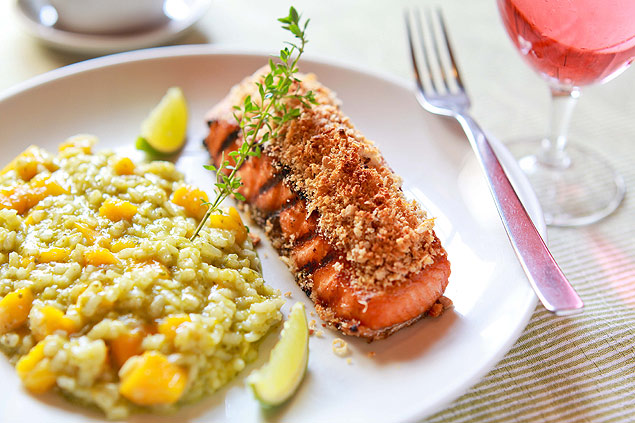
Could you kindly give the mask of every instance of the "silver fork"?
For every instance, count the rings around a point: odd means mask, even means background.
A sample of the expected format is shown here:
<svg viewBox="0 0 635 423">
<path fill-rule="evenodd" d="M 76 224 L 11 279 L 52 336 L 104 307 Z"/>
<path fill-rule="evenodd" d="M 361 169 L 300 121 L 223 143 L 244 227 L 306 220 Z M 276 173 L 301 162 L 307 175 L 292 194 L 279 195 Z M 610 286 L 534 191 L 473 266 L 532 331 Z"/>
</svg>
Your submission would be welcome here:
<svg viewBox="0 0 635 423">
<path fill-rule="evenodd" d="M 466 134 L 484 172 L 501 219 L 514 250 L 536 294 L 546 309 L 559 315 L 565 315 L 580 311 L 583 307 L 583 303 L 553 258 L 517 195 L 495 154 L 484 132 L 468 113 L 470 102 L 459 73 L 448 39 L 447 33 L 441 12 L 437 9 L 436 13 L 426 12 L 427 27 L 418 12 L 406 12 L 405 18 L 417 89 L 416 98 L 424 109 L 434 114 L 452 117 L 458 121 Z M 416 42 L 421 47 L 421 54 L 417 54 Z M 416 25 L 416 30 L 412 24 L 413 20 Z"/>
</svg>

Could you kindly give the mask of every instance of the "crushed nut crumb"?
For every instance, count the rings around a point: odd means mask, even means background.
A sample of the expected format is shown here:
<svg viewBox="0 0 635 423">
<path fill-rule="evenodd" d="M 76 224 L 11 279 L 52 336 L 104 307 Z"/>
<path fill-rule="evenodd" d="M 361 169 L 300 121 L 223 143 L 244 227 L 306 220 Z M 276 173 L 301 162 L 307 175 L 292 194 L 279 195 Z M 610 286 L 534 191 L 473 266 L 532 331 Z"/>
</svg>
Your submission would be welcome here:
<svg viewBox="0 0 635 423">
<path fill-rule="evenodd" d="M 448 298 L 442 295 L 437 301 L 427 312 L 427 316 L 435 318 L 440 316 L 446 310 L 453 307 L 453 301 Z"/>
<path fill-rule="evenodd" d="M 431 308 L 428 310 L 427 315 L 430 317 L 437 317 L 441 315 L 444 309 L 442 304 L 438 302 L 434 304 L 433 304 Z"/>
<path fill-rule="evenodd" d="M 261 240 L 260 236 L 252 232 L 249 232 L 248 235 L 251 240 L 254 247 L 258 246 L 260 244 Z"/>
<path fill-rule="evenodd" d="M 321 330 L 317 330 L 315 333 L 315 334 L 318 338 L 322 338 L 324 336 L 324 332 Z"/>
<path fill-rule="evenodd" d="M 370 359 L 371 358 L 375 357 L 376 353 L 373 351 L 371 351 L 367 353 L 367 355 Z"/>
<path fill-rule="evenodd" d="M 292 293 L 289 291 L 290 292 L 285 292 L 284 295 L 285 297 L 290 298 L 292 297 Z"/>
<path fill-rule="evenodd" d="M 278 256 L 281 261 L 286 265 L 291 268 L 293 267 L 293 263 L 291 259 L 288 257 L 284 256 L 280 255 L 282 256 Z"/>
<path fill-rule="evenodd" d="M 314 320 L 310 320 L 308 323 L 309 335 L 311 336 L 315 334 L 316 328 L 316 321 Z"/>
<path fill-rule="evenodd" d="M 340 338 L 337 338 L 333 340 L 332 345 L 332 349 L 335 354 L 341 357 L 347 356 L 349 352 L 348 345 L 344 340 Z"/>
<path fill-rule="evenodd" d="M 441 296 L 438 300 L 439 303 L 443 306 L 444 310 L 449 308 L 453 306 L 453 304 L 452 300 L 444 296 Z"/>
</svg>

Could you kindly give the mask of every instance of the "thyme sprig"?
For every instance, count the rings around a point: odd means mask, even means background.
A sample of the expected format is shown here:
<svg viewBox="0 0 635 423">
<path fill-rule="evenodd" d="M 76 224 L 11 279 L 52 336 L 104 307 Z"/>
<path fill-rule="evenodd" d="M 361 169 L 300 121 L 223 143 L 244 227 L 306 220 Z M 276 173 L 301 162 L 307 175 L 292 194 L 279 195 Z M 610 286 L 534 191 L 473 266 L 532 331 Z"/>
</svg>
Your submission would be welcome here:
<svg viewBox="0 0 635 423">
<path fill-rule="evenodd" d="M 239 123 L 243 141 L 239 149 L 229 153 L 227 159 L 223 153 L 218 166 L 206 165 L 205 169 L 216 172 L 215 195 L 214 201 L 203 201 L 204 205 L 209 207 L 190 240 L 195 239 L 209 217 L 214 213 L 222 212 L 219 205 L 230 195 L 241 201 L 245 201 L 245 197 L 239 192 L 242 181 L 237 171 L 249 157 L 260 157 L 262 150 L 262 146 L 271 139 L 279 136 L 279 128 L 284 124 L 300 116 L 301 112 L 300 107 L 293 107 L 288 100 L 295 100 L 305 108 L 317 103 L 313 92 L 309 91 L 303 94 L 299 92 L 299 80 L 295 75 L 298 71 L 298 63 L 308 41 L 305 32 L 310 20 L 301 21 L 301 16 L 294 7 L 290 7 L 288 16 L 278 19 L 283 29 L 289 31 L 297 42 L 285 42 L 286 46 L 280 50 L 277 60 L 269 59 L 269 71 L 260 81 L 256 82 L 258 93 L 255 98 L 248 95 L 240 106 L 234 106 L 234 116 Z"/>
</svg>

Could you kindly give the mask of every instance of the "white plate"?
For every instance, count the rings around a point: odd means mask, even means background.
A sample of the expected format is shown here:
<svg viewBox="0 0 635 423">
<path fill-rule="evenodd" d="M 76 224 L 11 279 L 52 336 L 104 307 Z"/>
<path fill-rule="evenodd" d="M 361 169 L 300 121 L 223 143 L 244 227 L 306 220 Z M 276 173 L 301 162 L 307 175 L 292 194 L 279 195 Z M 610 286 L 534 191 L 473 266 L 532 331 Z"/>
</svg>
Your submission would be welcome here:
<svg viewBox="0 0 635 423">
<path fill-rule="evenodd" d="M 311 337 L 308 375 L 294 399 L 276 413 L 262 413 L 243 383 L 253 365 L 219 393 L 170 417 L 136 416 L 132 421 L 202 421 L 251 422 L 260 420 L 294 422 L 410 422 L 430 414 L 461 394 L 494 366 L 520 334 L 535 307 L 535 297 L 511 249 L 473 155 L 463 134 L 453 122 L 428 115 L 418 107 L 406 82 L 320 61 L 303 61 L 302 70 L 315 72 L 323 83 L 335 90 L 343 101 L 343 110 L 364 133 L 376 142 L 395 171 L 404 177 L 406 191 L 437 217 L 436 229 L 452 261 L 452 275 L 446 294 L 456 306 L 437 319 L 425 319 L 381 341 L 370 343 L 347 337 L 352 352 L 350 363 L 332 353 L 331 344 L 337 333 L 327 330 L 324 338 Z M 201 167 L 208 157 L 200 145 L 207 129 L 203 119 L 204 113 L 225 95 L 232 85 L 265 63 L 267 56 L 226 52 L 207 46 L 185 46 L 126 53 L 72 65 L 34 79 L 0 96 L 0 142 L 5 162 L 32 143 L 52 149 L 68 136 L 84 131 L 100 136 L 102 147 L 130 149 L 138 133 L 140 123 L 170 85 L 182 86 L 191 108 L 189 142 L 177 163 L 190 181 L 209 189 L 212 176 Z M 0 357 L 0 421 L 50 421 L 81 422 L 101 420 L 100 415 L 66 403 L 52 393 L 40 398 L 26 394 L 8 361 Z M 292 301 L 304 301 L 311 312 L 312 306 L 266 241 L 260 249 L 266 281 L 294 298 L 282 309 L 286 314 Z M 537 202 L 508 152 L 496 142 L 499 151 L 542 234 L 546 233 Z M 256 366 L 262 363 L 276 335 L 266 341 Z"/>
<path fill-rule="evenodd" d="M 87 34 L 69 31 L 53 26 L 42 25 L 40 18 L 40 11 L 45 2 L 38 0 L 17 0 L 15 10 L 24 27 L 35 37 L 47 45 L 60 49 L 82 54 L 97 55 L 111 53 L 156 46 L 166 43 L 184 34 L 206 13 L 212 0 L 184 0 L 172 1 L 168 4 L 173 3 L 172 12 L 161 25 L 143 31 L 112 35 L 103 35 Z"/>
</svg>

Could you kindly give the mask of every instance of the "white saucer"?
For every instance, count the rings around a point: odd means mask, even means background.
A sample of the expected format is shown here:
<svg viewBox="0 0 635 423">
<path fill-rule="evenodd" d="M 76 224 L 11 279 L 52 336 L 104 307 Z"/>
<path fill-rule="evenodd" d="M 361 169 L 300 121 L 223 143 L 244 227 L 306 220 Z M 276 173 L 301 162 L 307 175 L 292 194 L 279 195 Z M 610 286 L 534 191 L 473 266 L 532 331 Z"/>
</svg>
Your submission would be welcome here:
<svg viewBox="0 0 635 423">
<path fill-rule="evenodd" d="M 194 25 L 205 13 L 209 8 L 211 0 L 179 0 L 177 5 L 181 6 L 176 13 L 166 18 L 165 22 L 148 30 L 114 35 L 98 35 L 67 31 L 55 26 L 47 26 L 42 23 L 39 18 L 42 2 L 34 0 L 16 0 L 15 7 L 17 14 L 25 28 L 34 36 L 46 44 L 52 47 L 76 53 L 91 55 L 99 55 L 156 46 L 165 43 L 182 35 Z"/>
</svg>

